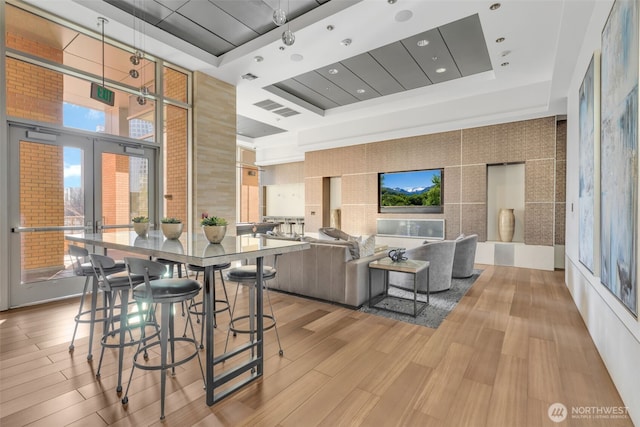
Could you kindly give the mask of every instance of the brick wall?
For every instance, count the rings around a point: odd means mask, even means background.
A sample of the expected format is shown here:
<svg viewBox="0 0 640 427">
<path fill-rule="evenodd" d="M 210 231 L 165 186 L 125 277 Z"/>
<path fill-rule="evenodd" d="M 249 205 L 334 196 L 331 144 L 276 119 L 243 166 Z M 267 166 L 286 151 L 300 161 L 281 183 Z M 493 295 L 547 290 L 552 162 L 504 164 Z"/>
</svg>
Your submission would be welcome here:
<svg viewBox="0 0 640 427">
<path fill-rule="evenodd" d="M 20 173 L 21 177 L 20 198 L 21 225 L 30 227 L 60 225 L 64 224 L 63 151 L 61 147 L 25 142 L 20 142 Z M 6 93 L 7 115 L 20 118 L 56 124 L 63 124 L 63 78 L 61 74 L 13 59 L 6 58 Z M 63 232 L 47 232 L 21 235 L 22 247 L 22 271 L 38 270 L 50 267 L 57 268 L 64 264 L 65 244 Z M 6 37 L 6 46 L 15 49 L 61 63 L 62 59 L 62 51 L 7 32 Z"/>
<path fill-rule="evenodd" d="M 7 115 L 17 117 L 49 123 L 62 124 L 63 114 L 62 106 L 63 98 L 63 78 L 61 74 L 13 59 L 7 58 L 6 62 L 7 102 Z M 41 57 L 55 62 L 62 63 L 63 55 L 62 51 L 16 35 L 12 33 L 6 33 L 6 46 L 15 49 Z"/>
<path fill-rule="evenodd" d="M 102 211 L 104 224 L 127 224 L 131 221 L 130 214 L 130 164 L 128 156 L 107 153 L 103 153 L 102 158 Z"/>
<path fill-rule="evenodd" d="M 189 219 L 187 216 L 187 147 L 188 141 L 187 134 L 187 110 L 174 106 L 168 105 L 165 110 L 166 114 L 165 119 L 166 123 L 165 128 L 165 151 L 166 155 L 165 160 L 165 205 L 164 209 L 166 217 L 175 217 L 183 220 L 187 230 Z"/>
<path fill-rule="evenodd" d="M 32 227 L 59 225 L 64 224 L 63 154 L 62 147 L 22 141 L 20 145 L 20 185 L 21 195 L 20 200 L 21 226 Z M 47 232 L 43 233 L 21 233 L 22 245 L 22 270 L 40 269 L 52 266 L 59 266 L 63 265 L 64 249 L 64 237 L 62 232 Z"/>
</svg>

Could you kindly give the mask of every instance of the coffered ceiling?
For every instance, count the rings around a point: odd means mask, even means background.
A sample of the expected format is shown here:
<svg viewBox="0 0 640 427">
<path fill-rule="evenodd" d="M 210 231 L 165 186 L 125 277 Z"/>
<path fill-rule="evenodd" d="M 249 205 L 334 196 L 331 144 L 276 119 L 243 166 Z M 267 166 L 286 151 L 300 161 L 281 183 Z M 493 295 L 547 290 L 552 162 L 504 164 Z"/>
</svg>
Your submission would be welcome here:
<svg viewBox="0 0 640 427">
<path fill-rule="evenodd" d="M 504 0 L 492 8 L 495 1 L 468 0 L 24 0 L 92 29 L 99 15 L 111 20 L 105 29 L 108 36 L 130 44 L 132 39 L 144 40 L 145 51 L 183 67 L 209 74 L 237 87 L 238 143 L 257 148 L 257 160 L 263 164 L 302 160 L 306 151 L 566 113 L 567 88 L 586 31 L 598 0 Z M 288 23 L 278 28 L 270 18 L 274 9 L 289 10 Z M 281 37 L 286 28 L 295 34 L 295 44 L 286 47 Z"/>
</svg>

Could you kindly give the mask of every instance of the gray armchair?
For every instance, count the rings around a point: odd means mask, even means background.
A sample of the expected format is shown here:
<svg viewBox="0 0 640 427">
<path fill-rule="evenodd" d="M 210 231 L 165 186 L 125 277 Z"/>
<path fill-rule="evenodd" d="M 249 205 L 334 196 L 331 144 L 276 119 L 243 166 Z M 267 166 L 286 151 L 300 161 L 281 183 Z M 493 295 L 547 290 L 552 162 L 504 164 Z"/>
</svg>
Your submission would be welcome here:
<svg viewBox="0 0 640 427">
<path fill-rule="evenodd" d="M 455 252 L 454 256 L 452 278 L 465 278 L 470 277 L 473 273 L 477 243 L 478 237 L 476 233 L 456 240 Z"/>
<path fill-rule="evenodd" d="M 410 259 L 422 260 L 430 262 L 429 273 L 429 289 L 430 293 L 448 290 L 451 286 L 452 272 L 456 241 L 440 241 L 436 242 L 427 243 L 407 251 L 405 256 Z M 397 272 L 389 272 L 389 283 L 395 286 L 411 289 L 413 288 L 413 276 L 405 273 Z M 418 292 L 426 293 L 426 277 L 418 276 Z"/>
</svg>

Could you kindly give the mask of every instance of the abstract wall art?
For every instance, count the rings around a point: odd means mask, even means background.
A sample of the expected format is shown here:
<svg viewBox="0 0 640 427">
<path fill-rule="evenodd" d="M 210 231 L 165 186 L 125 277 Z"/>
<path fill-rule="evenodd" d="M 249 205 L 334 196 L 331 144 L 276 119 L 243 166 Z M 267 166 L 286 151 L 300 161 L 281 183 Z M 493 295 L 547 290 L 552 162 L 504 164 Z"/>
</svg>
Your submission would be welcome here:
<svg viewBox="0 0 640 427">
<path fill-rule="evenodd" d="M 598 51 L 592 57 L 579 91 L 579 246 L 579 261 L 594 274 L 598 275 L 597 266 L 599 260 L 597 255 L 599 230 L 599 195 L 600 121 L 599 109 L 600 105 L 600 59 Z"/>
<path fill-rule="evenodd" d="M 602 34 L 601 67 L 601 234 L 600 276 L 603 283 L 635 317 L 638 313 L 637 288 L 638 151 L 638 91 L 639 65 L 638 0 L 615 0 Z"/>
</svg>

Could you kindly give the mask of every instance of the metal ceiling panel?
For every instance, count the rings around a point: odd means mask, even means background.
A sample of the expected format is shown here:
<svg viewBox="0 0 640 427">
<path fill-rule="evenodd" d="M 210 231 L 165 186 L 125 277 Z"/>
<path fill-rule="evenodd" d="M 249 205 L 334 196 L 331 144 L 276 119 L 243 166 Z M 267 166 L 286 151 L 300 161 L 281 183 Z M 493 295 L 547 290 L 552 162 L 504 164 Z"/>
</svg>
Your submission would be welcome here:
<svg viewBox="0 0 640 427">
<path fill-rule="evenodd" d="M 462 77 L 438 29 L 434 29 L 402 40 L 402 43 L 432 83 L 438 83 L 460 77 Z M 429 43 L 424 46 L 418 46 L 418 41 L 426 41 Z M 443 68 L 447 71 L 440 73 L 436 72 L 436 70 Z"/>
<path fill-rule="evenodd" d="M 450 52 L 455 60 L 462 75 L 467 76 L 487 71 L 492 69 L 491 61 L 488 52 L 481 24 L 478 15 L 476 14 L 445 25 L 440 27 L 440 31 L 446 42 Z"/>
<path fill-rule="evenodd" d="M 174 13 L 157 25 L 158 27 L 198 47 L 211 54 L 218 56 L 234 48 L 232 44 L 201 27 L 178 13 Z"/>
<path fill-rule="evenodd" d="M 167 17 L 172 13 L 172 10 L 155 1 L 145 1 L 136 3 L 134 0 L 103 0 L 106 2 L 124 11 L 133 15 L 137 18 L 143 20 L 152 25 L 156 25 Z"/>
<path fill-rule="evenodd" d="M 348 68 L 352 72 L 358 76 L 378 93 L 383 96 L 403 91 L 403 88 L 388 71 L 381 66 L 368 52 L 342 61 L 341 64 Z"/>
<path fill-rule="evenodd" d="M 293 79 L 288 79 L 274 85 L 272 85 L 295 96 L 308 103 L 316 106 L 324 110 L 334 108 L 339 106 L 339 104 L 325 97 Z M 269 86 L 264 89 L 269 90 Z"/>
<path fill-rule="evenodd" d="M 241 115 L 237 115 L 236 124 L 237 133 L 252 138 L 257 138 L 276 134 L 286 132 L 285 130 L 250 118 Z"/>
<path fill-rule="evenodd" d="M 196 0 L 191 0 L 180 8 L 179 13 L 194 22 L 226 41 L 230 43 L 234 46 L 238 46 L 251 40 L 260 35 L 208 1 Z"/>
<path fill-rule="evenodd" d="M 273 9 L 262 0 L 231 1 L 227 0 L 209 0 L 220 9 L 224 11 L 258 34 L 264 34 L 276 27 L 272 20 Z"/>
<path fill-rule="evenodd" d="M 401 42 L 396 42 L 373 50 L 370 53 L 375 60 L 391 74 L 392 74 L 405 90 L 414 89 L 432 84 L 420 67 L 409 53 Z"/>
<path fill-rule="evenodd" d="M 312 71 L 298 76 L 293 79 L 308 87 L 317 93 L 331 100 L 341 106 L 350 104 L 358 101 L 358 99 L 335 84 L 328 80 L 316 71 Z M 314 101 L 312 103 L 317 105 Z"/>
<path fill-rule="evenodd" d="M 177 10 L 182 6 L 190 0 L 153 0 L 158 3 L 159 3 L 175 12 Z"/>
<path fill-rule="evenodd" d="M 348 93 L 360 100 L 372 99 L 381 95 L 341 63 L 337 63 L 317 70 L 315 70 L 325 78 L 332 82 Z M 365 91 L 360 94 L 359 91 Z"/>
</svg>

